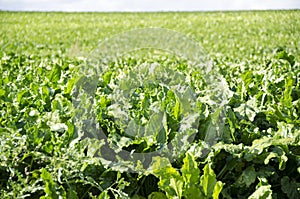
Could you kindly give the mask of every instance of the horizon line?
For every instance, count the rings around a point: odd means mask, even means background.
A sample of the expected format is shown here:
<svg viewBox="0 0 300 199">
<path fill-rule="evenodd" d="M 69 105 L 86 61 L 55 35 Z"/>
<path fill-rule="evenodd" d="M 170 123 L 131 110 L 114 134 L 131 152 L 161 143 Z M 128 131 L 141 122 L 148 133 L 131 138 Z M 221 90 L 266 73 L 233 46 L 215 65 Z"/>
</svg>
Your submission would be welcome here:
<svg viewBox="0 0 300 199">
<path fill-rule="evenodd" d="M 285 8 L 281 9 L 238 9 L 210 10 L 171 10 L 143 11 L 78 11 L 50 10 L 10 10 L 0 9 L 0 12 L 23 12 L 42 13 L 88 13 L 162 13 L 181 12 L 190 12 L 188 13 L 197 12 L 242 12 L 261 11 L 300 11 L 300 8 L 290 8 L 284 9 Z"/>
</svg>

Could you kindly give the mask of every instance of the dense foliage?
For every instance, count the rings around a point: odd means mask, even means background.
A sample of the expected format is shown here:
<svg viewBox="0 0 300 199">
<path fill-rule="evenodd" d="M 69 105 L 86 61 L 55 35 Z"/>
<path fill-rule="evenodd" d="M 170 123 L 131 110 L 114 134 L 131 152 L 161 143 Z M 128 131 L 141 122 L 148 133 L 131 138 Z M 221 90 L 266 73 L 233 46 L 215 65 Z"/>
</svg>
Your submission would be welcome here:
<svg viewBox="0 0 300 199">
<path fill-rule="evenodd" d="M 300 28 L 300 11 L 255 11 L 249 12 L 160 13 L 34 13 L 0 12 L 0 86 L 0 198 L 187 198 L 300 198 Z M 103 39 L 127 30 L 146 27 L 162 27 L 178 31 L 199 42 L 213 60 L 213 65 L 219 72 L 226 82 L 226 87 L 231 93 L 228 103 L 221 107 L 225 117 L 225 123 L 217 143 L 207 149 L 207 138 L 217 130 L 209 128 L 209 123 L 215 119 L 215 108 L 209 97 L 209 91 L 204 95 L 196 92 L 207 89 L 200 73 L 193 69 L 186 60 L 158 53 L 140 58 L 131 53 L 114 63 L 108 63 L 108 69 L 99 74 L 94 106 L 97 122 L 111 141 L 116 143 L 124 149 L 147 153 L 156 150 L 163 144 L 175 138 L 183 116 L 189 113 L 185 107 L 184 97 L 187 93 L 177 94 L 176 90 L 158 83 L 136 71 L 155 65 L 156 78 L 175 79 L 174 85 L 184 84 L 187 77 L 189 86 L 194 94 L 197 110 L 193 112 L 199 114 L 198 127 L 193 143 L 187 146 L 186 153 L 180 154 L 174 163 L 165 158 L 154 158 L 152 169 L 148 172 L 132 173 L 117 167 L 111 168 L 107 167 L 96 157 L 94 148 L 101 146 L 101 141 L 93 139 L 78 140 L 77 128 L 74 122 L 75 111 L 72 94 L 81 77 L 80 68 L 88 63 L 85 52 L 93 50 Z M 115 100 L 124 100 L 117 95 L 120 88 L 126 91 L 126 85 L 138 83 L 138 79 L 148 80 L 144 88 L 138 87 L 129 95 L 131 107 L 128 113 L 139 123 L 147 123 L 144 136 L 137 136 L 139 129 L 127 135 L 122 126 L 126 121 L 116 120 L 119 111 L 112 105 Z M 157 104 L 166 111 L 162 114 L 152 114 Z M 164 132 L 154 129 L 162 123 Z"/>
</svg>

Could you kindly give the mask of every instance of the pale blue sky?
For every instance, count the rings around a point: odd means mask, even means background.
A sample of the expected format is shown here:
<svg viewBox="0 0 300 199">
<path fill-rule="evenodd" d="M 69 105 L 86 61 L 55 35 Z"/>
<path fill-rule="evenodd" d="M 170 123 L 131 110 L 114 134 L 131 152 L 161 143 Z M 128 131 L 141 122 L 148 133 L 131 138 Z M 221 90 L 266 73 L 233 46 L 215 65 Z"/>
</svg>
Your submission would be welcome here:
<svg viewBox="0 0 300 199">
<path fill-rule="evenodd" d="M 275 9 L 300 9 L 300 0 L 0 0 L 0 9 L 3 10 L 37 11 L 194 11 L 217 10 L 249 10 L 256 9 L 254 10 Z"/>
</svg>

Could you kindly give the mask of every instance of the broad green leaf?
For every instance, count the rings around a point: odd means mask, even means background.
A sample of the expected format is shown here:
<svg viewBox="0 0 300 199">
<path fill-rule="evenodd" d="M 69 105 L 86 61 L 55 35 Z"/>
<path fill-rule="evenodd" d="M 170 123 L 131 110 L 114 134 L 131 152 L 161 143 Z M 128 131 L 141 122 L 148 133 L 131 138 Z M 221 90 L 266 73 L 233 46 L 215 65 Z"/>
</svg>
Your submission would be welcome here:
<svg viewBox="0 0 300 199">
<path fill-rule="evenodd" d="M 174 113 L 173 113 L 176 120 L 180 119 L 179 118 L 179 116 L 181 112 L 181 105 L 180 101 L 178 97 L 176 97 L 176 100 L 174 108 Z"/>
<path fill-rule="evenodd" d="M 195 160 L 193 155 L 189 153 L 186 153 L 186 155 L 184 159 L 183 160 L 183 165 L 181 169 L 181 172 L 184 180 L 187 186 L 188 185 L 194 185 L 198 183 L 199 183 L 200 179 L 200 171 L 198 167 L 197 163 Z"/>
<path fill-rule="evenodd" d="M 293 78 L 290 74 L 285 80 L 285 88 L 281 101 L 283 107 L 290 108 L 292 107 L 292 91 L 293 85 L 294 83 Z"/>
<path fill-rule="evenodd" d="M 105 190 L 98 196 L 98 199 L 110 199 L 109 194 L 108 196 L 108 192 L 109 191 Z"/>
<path fill-rule="evenodd" d="M 249 199 L 272 199 L 272 194 L 271 185 L 265 185 L 261 186 L 254 192 L 247 198 Z"/>
<path fill-rule="evenodd" d="M 199 184 L 200 180 L 200 171 L 196 162 L 193 155 L 189 153 L 186 153 L 186 155 L 183 161 L 183 165 L 181 169 L 182 176 L 184 181 L 184 195 L 188 198 L 198 198 L 202 196 L 202 193 L 201 193 Z"/>
<path fill-rule="evenodd" d="M 214 172 L 211 168 L 211 165 L 208 163 L 204 166 L 203 171 L 203 176 L 201 176 L 200 182 L 200 186 L 201 184 L 205 196 L 208 197 L 212 195 L 213 193 L 214 188 L 217 181 L 216 180 L 216 176 Z"/>
<path fill-rule="evenodd" d="M 246 187 L 248 187 L 253 183 L 255 182 L 256 178 L 256 173 L 255 169 L 252 164 L 252 166 L 249 167 L 245 169 L 241 175 L 241 177 L 240 175 L 236 182 L 238 187 L 244 187 L 246 184 Z"/>
<path fill-rule="evenodd" d="M 45 184 L 45 189 L 44 191 L 46 195 L 42 198 L 58 198 L 58 196 L 56 192 L 56 185 L 52 178 L 51 174 L 44 168 L 42 168 L 41 171 L 41 177 L 43 180 Z"/>
<path fill-rule="evenodd" d="M 277 158 L 279 162 L 279 170 L 284 170 L 285 168 L 286 162 L 288 161 L 288 157 L 287 157 L 285 152 L 281 147 L 277 146 L 276 147 L 275 146 L 266 158 L 265 157 L 264 163 L 267 164 L 268 164 L 271 159 L 273 158 Z"/>
<path fill-rule="evenodd" d="M 161 192 L 152 192 L 148 197 L 148 199 L 167 199 L 166 195 Z"/>
<path fill-rule="evenodd" d="M 281 180 L 281 189 L 288 197 L 289 198 L 293 199 L 294 198 L 300 198 L 300 183 L 298 182 L 294 179 L 292 178 L 291 180 L 288 176 L 284 176 Z"/>
<path fill-rule="evenodd" d="M 0 89 L 0 97 L 3 96 L 5 96 L 6 92 L 4 89 Z"/>
<path fill-rule="evenodd" d="M 76 81 L 79 79 L 76 77 L 72 77 L 74 78 L 70 78 L 67 83 L 67 86 L 65 88 L 65 93 L 67 94 L 71 94 L 72 90 L 74 87 L 76 83 Z"/>
<path fill-rule="evenodd" d="M 216 182 L 213 192 L 213 199 L 218 199 L 219 198 L 219 194 L 220 194 L 224 185 L 225 184 L 220 181 L 219 181 L 217 182 Z"/>
<path fill-rule="evenodd" d="M 61 72 L 62 74 L 61 69 L 61 67 L 57 65 L 55 65 L 51 72 L 49 76 L 49 80 L 52 82 L 58 83 L 57 82 L 60 80 L 61 76 Z"/>
<path fill-rule="evenodd" d="M 69 190 L 68 188 L 67 194 L 67 198 L 71 198 L 78 199 L 77 192 L 71 188 Z"/>
<path fill-rule="evenodd" d="M 156 113 L 152 115 L 147 126 L 146 127 L 145 132 L 145 136 L 156 137 L 160 134 L 162 133 L 164 134 L 166 133 L 164 131 L 160 131 L 163 129 L 163 123 L 162 125 L 163 117 L 163 113 Z M 164 136 L 160 135 L 161 139 L 162 142 L 163 140 L 164 137 L 165 139 L 165 135 Z"/>
<path fill-rule="evenodd" d="M 164 158 L 156 157 L 153 159 L 152 170 L 153 174 L 157 177 L 158 177 L 160 181 L 158 183 L 159 188 L 164 191 L 166 192 L 166 196 L 169 198 L 181 198 L 182 195 L 184 182 L 178 171 L 177 170 L 173 168 L 168 159 Z"/>
<path fill-rule="evenodd" d="M 256 115 L 259 110 L 257 107 L 257 103 L 256 105 L 255 101 L 257 99 L 253 98 L 251 100 L 247 101 L 247 102 L 240 105 L 239 107 L 235 108 L 234 107 L 234 112 L 235 112 L 240 115 L 244 117 L 249 119 L 252 123 L 253 122 Z M 255 104 L 251 104 L 254 103 L 255 103 Z"/>
</svg>

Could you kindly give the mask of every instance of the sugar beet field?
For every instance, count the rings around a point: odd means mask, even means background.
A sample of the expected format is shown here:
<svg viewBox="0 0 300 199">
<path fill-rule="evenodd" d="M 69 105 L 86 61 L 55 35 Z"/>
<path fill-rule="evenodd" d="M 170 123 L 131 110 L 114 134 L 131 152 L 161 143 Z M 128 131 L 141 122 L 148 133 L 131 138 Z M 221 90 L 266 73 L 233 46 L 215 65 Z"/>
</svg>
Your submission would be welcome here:
<svg viewBox="0 0 300 199">
<path fill-rule="evenodd" d="M 97 198 L 172 199 L 231 198 L 285 198 L 296 199 L 300 197 L 300 10 L 295 10 L 277 11 L 126 13 L 0 12 L 0 198 Z"/>
</svg>

